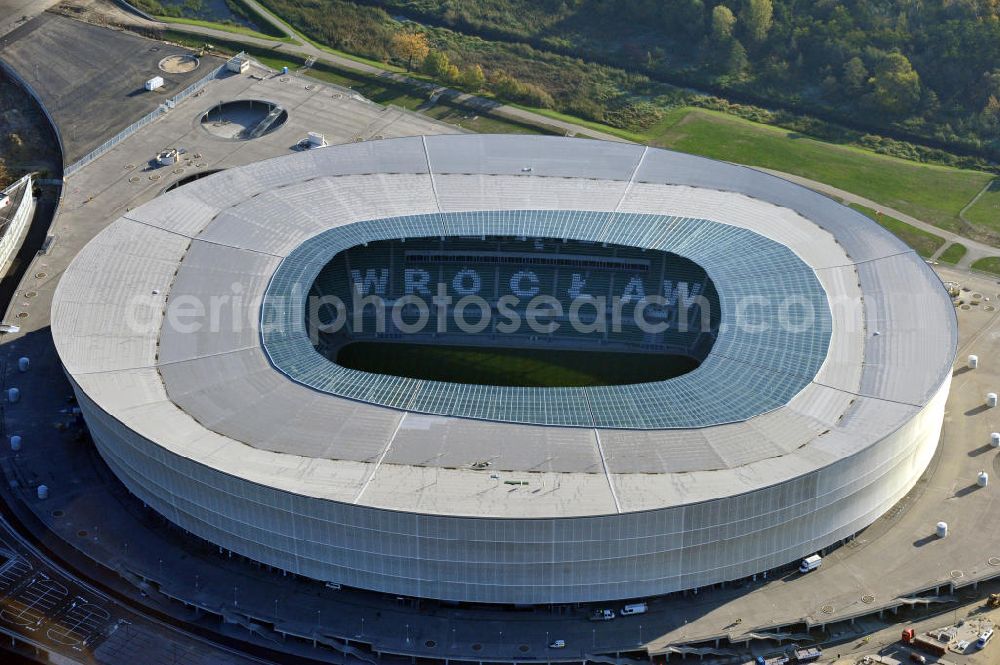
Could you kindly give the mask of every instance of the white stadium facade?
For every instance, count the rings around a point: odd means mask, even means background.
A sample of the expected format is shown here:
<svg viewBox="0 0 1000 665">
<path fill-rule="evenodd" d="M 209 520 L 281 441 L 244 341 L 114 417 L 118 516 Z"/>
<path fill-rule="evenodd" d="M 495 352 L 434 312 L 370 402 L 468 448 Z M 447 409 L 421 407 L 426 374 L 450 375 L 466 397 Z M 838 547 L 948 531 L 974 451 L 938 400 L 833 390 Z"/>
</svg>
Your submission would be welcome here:
<svg viewBox="0 0 1000 665">
<path fill-rule="evenodd" d="M 938 278 L 913 251 L 867 218 L 817 193 L 752 169 L 640 146 L 550 137 L 459 135 L 382 140 L 313 150 L 223 171 L 165 194 L 115 220 L 80 253 L 61 279 L 52 309 L 52 335 L 101 457 L 135 496 L 186 531 L 251 559 L 310 578 L 399 595 L 475 603 L 550 604 L 647 597 L 750 577 L 836 545 L 875 521 L 915 485 L 937 448 L 958 337 L 953 307 Z M 585 364 L 588 351 L 687 355 L 698 367 L 680 376 L 645 383 L 549 388 L 451 383 L 350 369 L 333 361 L 338 347 L 355 340 L 576 350 Z M 502 334 L 496 320 L 470 333 L 450 320 L 461 298 L 476 296 L 472 319 L 501 312 L 501 298 L 516 299 L 507 315 L 527 316 L 525 299 L 547 295 L 549 322 L 566 324 L 576 298 L 589 324 L 618 304 L 625 328 L 583 333 L 567 326 Z M 435 283 L 445 290 L 444 321 L 413 331 L 403 315 L 380 328 L 332 328 L 337 319 L 364 323 L 379 310 L 336 306 L 336 298 L 379 296 L 389 308 L 431 294 Z M 310 329 L 311 299 L 325 298 L 321 333 Z M 680 304 L 694 308 L 700 326 L 679 327 Z M 639 314 L 659 325 L 636 331 Z"/>
</svg>

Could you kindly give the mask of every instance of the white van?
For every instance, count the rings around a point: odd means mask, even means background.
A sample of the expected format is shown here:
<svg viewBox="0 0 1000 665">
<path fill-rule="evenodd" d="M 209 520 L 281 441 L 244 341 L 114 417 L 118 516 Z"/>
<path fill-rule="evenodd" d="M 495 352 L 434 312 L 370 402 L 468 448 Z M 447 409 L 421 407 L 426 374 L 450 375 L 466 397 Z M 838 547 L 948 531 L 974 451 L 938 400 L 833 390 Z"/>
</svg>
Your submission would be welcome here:
<svg viewBox="0 0 1000 665">
<path fill-rule="evenodd" d="M 638 603 L 624 606 L 620 612 L 621 616 L 625 616 L 647 613 L 648 607 L 646 603 Z"/>
<path fill-rule="evenodd" d="M 815 554 L 802 560 L 799 569 L 800 573 L 806 573 L 819 568 L 822 563 L 822 556 Z"/>
<path fill-rule="evenodd" d="M 989 629 L 979 635 L 976 644 L 977 648 L 981 649 L 985 647 L 989 642 L 993 635 L 993 629 Z"/>
</svg>

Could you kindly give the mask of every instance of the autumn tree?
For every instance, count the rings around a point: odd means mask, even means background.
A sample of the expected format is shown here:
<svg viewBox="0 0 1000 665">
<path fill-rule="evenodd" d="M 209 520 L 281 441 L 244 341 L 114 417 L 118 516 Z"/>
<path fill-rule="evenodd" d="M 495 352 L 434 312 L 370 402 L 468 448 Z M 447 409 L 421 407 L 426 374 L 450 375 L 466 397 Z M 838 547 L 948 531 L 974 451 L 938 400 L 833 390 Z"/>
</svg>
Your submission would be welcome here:
<svg viewBox="0 0 1000 665">
<path fill-rule="evenodd" d="M 746 0 L 740 15 L 741 26 L 752 43 L 757 44 L 763 42 L 772 26 L 773 22 L 773 7 L 772 0 Z"/>
<path fill-rule="evenodd" d="M 411 72 L 414 61 L 420 62 L 429 55 L 430 50 L 426 35 L 420 32 L 400 31 L 393 35 L 391 43 L 391 51 L 396 58 L 406 61 L 406 70 Z"/>
<path fill-rule="evenodd" d="M 424 58 L 422 65 L 422 70 L 429 75 L 436 78 L 440 78 L 447 70 L 450 63 L 449 58 L 445 52 L 431 50 Z"/>
<path fill-rule="evenodd" d="M 724 42 L 732 37 L 736 19 L 732 11 L 724 5 L 718 5 L 712 10 L 711 29 L 711 35 L 714 41 L 719 42 Z"/>
<path fill-rule="evenodd" d="M 461 72 L 461 84 L 467 89 L 474 92 L 479 91 L 483 86 L 486 80 L 482 67 L 476 63 Z"/>
</svg>

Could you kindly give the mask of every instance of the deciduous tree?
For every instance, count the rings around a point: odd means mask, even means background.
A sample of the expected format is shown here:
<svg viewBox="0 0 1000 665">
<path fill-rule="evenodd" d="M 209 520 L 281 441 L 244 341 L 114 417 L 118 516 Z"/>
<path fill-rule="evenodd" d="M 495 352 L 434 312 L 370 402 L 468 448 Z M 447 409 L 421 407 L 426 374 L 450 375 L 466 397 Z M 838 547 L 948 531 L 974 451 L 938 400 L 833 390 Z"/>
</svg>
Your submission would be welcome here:
<svg viewBox="0 0 1000 665">
<path fill-rule="evenodd" d="M 731 10 L 724 5 L 718 5 L 712 10 L 711 31 L 711 35 L 714 41 L 719 42 L 724 42 L 732 37 L 734 27 L 736 23 L 736 18 Z"/>
<path fill-rule="evenodd" d="M 426 35 L 419 32 L 401 31 L 394 34 L 392 38 L 391 47 L 393 55 L 401 60 L 406 60 L 406 71 L 412 71 L 414 61 L 420 62 L 429 54 L 430 50 Z"/>
<path fill-rule="evenodd" d="M 872 98 L 877 106 L 882 110 L 894 116 L 900 116 L 912 112 L 920 97 L 921 89 L 919 76 L 912 66 L 909 60 L 901 53 L 895 52 L 886 54 L 876 69 L 875 75 L 869 80 L 873 87 Z"/>
<path fill-rule="evenodd" d="M 758 44 L 764 41 L 773 24 L 773 7 L 772 0 L 746 0 L 740 15 L 740 22 L 747 36 L 753 44 Z"/>
</svg>

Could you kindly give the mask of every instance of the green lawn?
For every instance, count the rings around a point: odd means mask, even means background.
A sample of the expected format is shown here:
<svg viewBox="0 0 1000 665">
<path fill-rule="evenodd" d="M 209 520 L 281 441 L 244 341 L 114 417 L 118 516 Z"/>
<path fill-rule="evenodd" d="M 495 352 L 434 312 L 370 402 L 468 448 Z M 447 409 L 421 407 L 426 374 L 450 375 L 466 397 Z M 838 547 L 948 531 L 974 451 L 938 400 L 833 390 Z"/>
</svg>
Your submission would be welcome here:
<svg viewBox="0 0 1000 665">
<path fill-rule="evenodd" d="M 690 358 L 660 354 L 614 353 L 590 351 L 569 351 L 538 349 L 505 349 L 425 345 L 401 343 L 355 342 L 341 348 L 335 361 L 342 366 L 371 372 L 422 379 L 472 384 L 542 387 L 573 387 L 627 384 L 662 380 L 683 374 L 697 367 L 698 362 Z"/>
<path fill-rule="evenodd" d="M 967 252 L 967 248 L 963 245 L 959 243 L 952 243 L 938 258 L 939 262 L 952 265 L 956 264 L 964 257 Z"/>
<path fill-rule="evenodd" d="M 996 233 L 1000 234 L 1000 177 L 991 183 L 989 188 L 965 213 L 966 219 L 973 224 L 989 229 Z"/>
<path fill-rule="evenodd" d="M 884 214 L 878 215 L 875 210 L 856 204 L 850 204 L 850 207 L 868 216 L 912 247 L 921 257 L 928 258 L 934 254 L 945 242 L 944 238 Z"/>
<path fill-rule="evenodd" d="M 958 213 L 993 176 L 986 173 L 925 164 L 884 156 L 857 148 L 822 142 L 794 132 L 703 109 L 688 109 L 679 120 L 650 133 L 646 138 L 652 144 L 723 160 L 775 169 L 819 181 L 865 197 L 956 233 L 964 231 Z"/>
<path fill-rule="evenodd" d="M 976 260 L 971 267 L 975 270 L 986 272 L 998 275 L 1000 275 L 1000 257 L 989 257 Z"/>
</svg>

